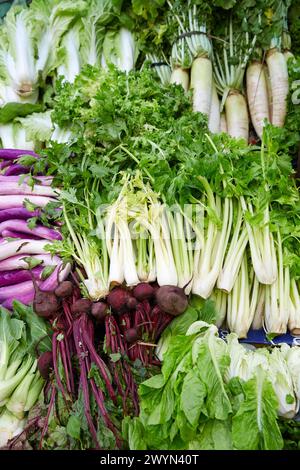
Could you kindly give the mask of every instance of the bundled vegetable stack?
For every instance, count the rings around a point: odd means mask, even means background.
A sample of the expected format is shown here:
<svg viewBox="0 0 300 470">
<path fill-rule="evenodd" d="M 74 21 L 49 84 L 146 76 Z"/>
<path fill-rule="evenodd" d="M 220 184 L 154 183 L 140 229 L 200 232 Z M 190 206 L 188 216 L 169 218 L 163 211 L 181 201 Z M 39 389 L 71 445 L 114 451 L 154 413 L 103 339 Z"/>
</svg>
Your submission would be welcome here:
<svg viewBox="0 0 300 470">
<path fill-rule="evenodd" d="M 70 270 L 70 265 L 64 266 L 59 256 L 51 256 L 47 248 L 53 240 L 61 240 L 61 235 L 58 229 L 45 226 L 41 222 L 45 210 L 52 211 L 53 220 L 56 221 L 55 211 L 59 212 L 58 191 L 51 187 L 52 178 L 41 176 L 34 178 L 30 175 L 28 163 L 32 163 L 39 157 L 33 152 L 24 150 L 2 149 L 0 155 L 3 174 L 0 177 L 0 302 L 3 307 L 11 309 L 13 300 L 19 300 L 26 304 L 32 303 L 35 292 L 35 285 L 39 284 L 41 289 L 46 290 L 53 289 L 57 284 L 58 280 L 63 280 Z M 46 215 L 44 221 L 49 225 Z"/>
<path fill-rule="evenodd" d="M 40 352 L 49 350 L 51 343 L 49 338 L 50 330 L 45 321 L 39 318 L 35 315 L 30 307 L 26 307 L 18 302 L 14 302 L 14 313 L 12 317 L 8 311 L 1 307 L 0 312 L 0 398 L 1 405 L 0 410 L 0 447 L 6 446 L 7 441 L 20 434 L 27 425 L 27 421 L 31 411 L 35 404 L 38 400 L 45 383 L 39 372 L 38 367 L 35 349 L 37 345 Z"/>
<path fill-rule="evenodd" d="M 141 384 L 139 389 L 141 412 L 139 418 L 125 418 L 123 428 L 131 449 L 187 449 L 191 450 L 213 449 L 217 450 L 244 449 L 253 450 L 282 449 L 283 443 L 278 424 L 278 416 L 289 418 L 294 417 L 299 407 L 299 348 L 284 345 L 271 351 L 266 349 L 248 350 L 238 343 L 236 335 L 232 334 L 227 337 L 227 343 L 218 337 L 217 328 L 202 321 L 191 323 L 185 334 L 178 334 L 178 330 L 187 329 L 188 323 L 181 318 L 177 326 L 177 334 L 171 336 L 165 349 L 161 374 L 155 375 Z"/>
</svg>

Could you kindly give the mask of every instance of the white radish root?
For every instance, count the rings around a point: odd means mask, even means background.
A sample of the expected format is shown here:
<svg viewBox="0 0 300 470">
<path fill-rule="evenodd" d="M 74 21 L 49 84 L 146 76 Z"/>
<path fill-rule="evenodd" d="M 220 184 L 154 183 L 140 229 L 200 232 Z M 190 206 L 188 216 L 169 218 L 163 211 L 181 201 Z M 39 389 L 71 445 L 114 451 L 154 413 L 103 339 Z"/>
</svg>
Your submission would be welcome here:
<svg viewBox="0 0 300 470">
<path fill-rule="evenodd" d="M 286 101 L 288 93 L 288 72 L 286 60 L 284 54 L 276 49 L 272 49 L 268 52 L 266 60 L 268 67 L 270 78 L 273 102 L 272 103 L 272 124 L 279 127 L 283 127 L 285 120 L 287 110 L 287 106 Z"/>
<path fill-rule="evenodd" d="M 190 81 L 189 77 L 189 73 L 188 69 L 184 69 L 180 67 L 177 67 L 173 69 L 170 79 L 170 83 L 173 84 L 181 85 L 183 88 L 185 92 L 187 92 L 189 88 L 189 81 Z"/>
<path fill-rule="evenodd" d="M 262 138 L 264 122 L 264 120 L 270 121 L 269 110 L 269 106 L 267 84 L 264 70 L 263 66 L 259 61 L 255 61 L 248 66 L 246 74 L 247 94 L 249 109 L 251 117 L 252 123 L 256 132 L 260 139 Z"/>
<path fill-rule="evenodd" d="M 190 86 L 193 91 L 193 112 L 200 112 L 205 114 L 208 116 L 210 112 L 212 96 L 212 83 L 213 79 L 212 70 L 212 65 L 211 61 L 207 58 L 201 57 L 197 57 L 193 62 L 191 70 L 191 82 Z"/>
<path fill-rule="evenodd" d="M 216 87 L 214 82 L 213 81 L 212 89 L 212 93 L 211 106 L 209 115 L 208 126 L 209 130 L 213 133 L 219 133 L 220 131 L 220 102 L 217 93 Z"/>
<path fill-rule="evenodd" d="M 249 129 L 249 121 L 247 105 L 245 98 L 239 91 L 235 90 L 231 90 L 229 93 L 225 102 L 225 110 L 227 126 L 227 133 L 232 137 L 245 139 L 243 140 L 248 141 Z"/>
<path fill-rule="evenodd" d="M 227 133 L 228 129 L 227 130 L 227 125 L 225 112 L 222 112 L 220 116 L 220 132 L 225 133 Z"/>
</svg>

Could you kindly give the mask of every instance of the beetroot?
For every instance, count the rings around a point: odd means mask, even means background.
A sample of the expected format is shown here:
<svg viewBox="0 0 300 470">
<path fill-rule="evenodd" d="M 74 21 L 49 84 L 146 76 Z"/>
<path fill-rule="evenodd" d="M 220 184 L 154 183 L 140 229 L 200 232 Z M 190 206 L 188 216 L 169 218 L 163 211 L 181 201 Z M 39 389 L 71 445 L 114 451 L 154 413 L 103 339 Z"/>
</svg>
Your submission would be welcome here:
<svg viewBox="0 0 300 470">
<path fill-rule="evenodd" d="M 150 284 L 146 283 L 139 283 L 133 290 L 133 296 L 139 301 L 148 300 L 152 298 L 154 294 L 154 289 Z"/>
<path fill-rule="evenodd" d="M 35 295 L 33 303 L 33 309 L 37 315 L 45 318 L 49 318 L 53 316 L 58 312 L 59 308 L 59 303 L 56 295 L 52 292 L 41 291 L 36 285 L 35 288 Z"/>
<path fill-rule="evenodd" d="M 37 362 L 37 366 L 41 376 L 46 380 L 47 380 L 50 374 L 51 369 L 53 369 L 53 358 L 52 353 L 51 351 L 47 351 L 43 353 L 42 353 Z"/>
<path fill-rule="evenodd" d="M 137 306 L 138 302 L 137 302 L 136 298 L 129 296 L 128 297 L 126 304 L 127 308 L 130 310 L 135 310 Z"/>
<path fill-rule="evenodd" d="M 73 285 L 71 281 L 64 281 L 59 284 L 59 285 L 55 290 L 55 295 L 58 297 L 63 298 L 71 296 L 73 291 Z"/>
<path fill-rule="evenodd" d="M 188 306 L 188 301 L 187 297 L 184 292 L 184 289 L 180 288 L 176 286 L 165 285 L 165 286 L 160 287 L 156 290 L 155 294 L 155 298 L 157 303 L 161 310 L 174 316 L 180 315 L 185 311 Z"/>
<path fill-rule="evenodd" d="M 128 307 L 127 302 L 130 296 L 128 292 L 124 289 L 120 287 L 115 287 L 109 294 L 107 298 L 107 302 L 110 307 L 116 312 L 121 313 L 125 311 Z"/>
<path fill-rule="evenodd" d="M 107 304 L 103 302 L 96 302 L 92 304 L 91 311 L 92 316 L 98 321 L 100 322 L 104 321 L 105 318 L 109 311 Z"/>
<path fill-rule="evenodd" d="M 129 329 L 125 331 L 124 335 L 126 342 L 130 343 L 134 343 L 137 342 L 140 337 L 138 330 L 135 328 L 129 328 Z"/>
<path fill-rule="evenodd" d="M 92 304 L 92 303 L 90 300 L 86 299 L 78 299 L 71 307 L 71 309 L 72 313 L 76 314 L 81 313 L 87 313 L 91 310 Z"/>
</svg>

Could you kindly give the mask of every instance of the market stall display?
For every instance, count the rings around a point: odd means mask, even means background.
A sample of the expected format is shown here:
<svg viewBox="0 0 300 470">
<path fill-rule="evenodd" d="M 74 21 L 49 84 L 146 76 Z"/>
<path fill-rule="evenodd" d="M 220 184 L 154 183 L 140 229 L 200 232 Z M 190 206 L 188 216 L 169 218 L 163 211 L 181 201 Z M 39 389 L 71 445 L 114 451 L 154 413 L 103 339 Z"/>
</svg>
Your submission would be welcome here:
<svg viewBox="0 0 300 470">
<path fill-rule="evenodd" d="M 165 0 L 150 2 L 98 0 L 34 0 L 28 4 L 15 1 L 0 26 L 0 336 L 0 447 L 4 449 L 259 450 L 299 448 L 297 416 L 299 410 L 300 351 L 297 341 L 300 331 L 300 261 L 299 222 L 300 200 L 295 166 L 300 140 L 300 116 L 297 85 L 299 79 L 300 43 L 297 33 L 297 4 L 291 0 L 224 2 Z"/>
</svg>

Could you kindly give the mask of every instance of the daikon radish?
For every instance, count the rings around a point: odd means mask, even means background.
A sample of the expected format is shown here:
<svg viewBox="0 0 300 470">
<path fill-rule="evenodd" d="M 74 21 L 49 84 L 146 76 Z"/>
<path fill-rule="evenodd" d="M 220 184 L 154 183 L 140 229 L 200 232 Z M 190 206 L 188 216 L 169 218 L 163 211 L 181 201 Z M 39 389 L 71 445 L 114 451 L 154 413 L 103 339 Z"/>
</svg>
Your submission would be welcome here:
<svg viewBox="0 0 300 470">
<path fill-rule="evenodd" d="M 287 50 L 286 49 L 283 53 L 286 61 L 288 64 L 289 59 L 293 59 L 295 58 L 293 53 L 291 51 Z"/>
<path fill-rule="evenodd" d="M 209 58 L 201 57 L 197 57 L 193 62 L 191 70 L 191 88 L 193 91 L 193 111 L 197 112 L 201 112 L 209 116 L 210 111 L 212 96 L 212 64 Z"/>
<path fill-rule="evenodd" d="M 232 137 L 241 138 L 248 141 L 249 129 L 249 121 L 247 105 L 245 98 L 239 91 L 235 90 L 231 90 L 229 93 L 225 102 L 225 110 L 227 126 L 228 134 Z"/>
<path fill-rule="evenodd" d="M 266 64 L 263 65 L 267 89 L 268 101 L 268 105 L 270 122 L 272 122 L 272 100 L 273 102 L 272 96 L 272 92 L 270 79 L 269 72 L 268 68 Z"/>
<path fill-rule="evenodd" d="M 222 112 L 220 115 L 220 131 L 226 133 L 227 133 L 228 129 L 227 130 L 227 125 L 225 112 Z"/>
<path fill-rule="evenodd" d="M 249 109 L 253 126 L 259 138 L 262 138 L 263 128 L 264 124 L 264 120 L 270 121 L 269 110 L 268 92 L 267 87 L 266 79 L 264 69 L 262 63 L 258 61 L 254 61 L 248 66 L 246 74 L 246 82 L 247 94 Z"/>
<path fill-rule="evenodd" d="M 208 126 L 209 130 L 213 133 L 219 133 L 220 131 L 220 104 L 215 84 L 213 81 L 212 89 L 212 93 L 211 106 L 209 115 Z"/>
<path fill-rule="evenodd" d="M 287 106 L 286 102 L 289 88 L 288 85 L 288 72 L 286 60 L 283 53 L 276 48 L 268 50 L 267 59 L 266 59 L 270 77 L 271 86 L 273 102 L 272 103 L 272 124 L 279 127 L 283 127 L 286 115 L 287 110 Z"/>
<path fill-rule="evenodd" d="M 183 88 L 185 92 L 187 92 L 189 88 L 189 83 L 190 79 L 189 78 L 189 73 L 188 69 L 186 69 L 179 67 L 175 67 L 172 72 L 171 74 L 170 83 L 173 84 L 181 85 Z"/>
</svg>

